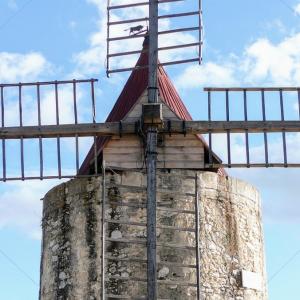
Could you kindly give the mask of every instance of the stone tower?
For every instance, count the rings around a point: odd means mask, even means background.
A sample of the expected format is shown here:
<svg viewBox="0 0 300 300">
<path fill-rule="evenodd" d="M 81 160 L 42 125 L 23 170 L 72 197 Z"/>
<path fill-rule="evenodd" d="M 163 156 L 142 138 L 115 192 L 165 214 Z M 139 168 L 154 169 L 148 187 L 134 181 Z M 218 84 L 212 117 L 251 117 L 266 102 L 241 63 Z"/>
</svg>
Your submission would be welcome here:
<svg viewBox="0 0 300 300">
<path fill-rule="evenodd" d="M 196 299 L 198 273 L 200 278 L 200 289 L 201 299 L 222 300 L 267 299 L 263 235 L 261 216 L 260 198 L 256 189 L 247 183 L 228 177 L 224 169 L 203 170 L 208 158 L 208 148 L 203 138 L 199 135 L 160 135 L 158 144 L 157 197 L 158 201 L 157 220 L 158 299 Z M 106 290 L 106 299 L 146 299 L 146 180 L 143 136 L 138 134 L 115 137 L 99 137 L 97 142 L 99 169 L 105 160 L 107 167 L 102 175 L 96 177 L 78 178 L 62 184 L 49 191 L 44 198 L 40 300 L 64 299 L 80 300 L 85 299 L 92 300 L 101 299 L 102 291 L 102 268 L 105 261 L 104 275 Z M 139 121 L 142 116 L 143 105 L 147 100 L 148 68 L 140 68 L 133 71 L 116 103 L 106 121 Z M 159 100 L 162 106 L 163 120 L 191 120 L 191 117 L 163 68 L 158 68 Z M 80 175 L 93 174 L 93 147 L 88 154 L 80 169 Z M 137 66 L 147 66 L 147 52 L 144 51 L 138 61 Z M 196 240 L 195 229 L 197 217 L 199 221 L 199 239 Z M 200 250 L 197 262 L 196 248 L 197 244 Z M 213 161 L 221 161 L 214 153 Z M 102 220 L 107 224 L 103 232 Z M 200 274 L 195 271 L 198 264 L 200 270 Z"/>
</svg>

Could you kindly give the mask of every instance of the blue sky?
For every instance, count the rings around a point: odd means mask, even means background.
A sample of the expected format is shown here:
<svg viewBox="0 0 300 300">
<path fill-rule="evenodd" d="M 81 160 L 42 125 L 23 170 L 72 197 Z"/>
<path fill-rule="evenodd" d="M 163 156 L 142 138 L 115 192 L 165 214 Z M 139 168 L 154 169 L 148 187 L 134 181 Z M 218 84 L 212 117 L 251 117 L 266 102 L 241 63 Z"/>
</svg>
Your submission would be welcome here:
<svg viewBox="0 0 300 300">
<path fill-rule="evenodd" d="M 176 66 L 167 69 L 187 106 L 197 120 L 204 114 L 201 102 L 203 86 L 217 85 L 221 86 L 266 85 L 300 85 L 300 0 L 274 0 L 270 1 L 248 0 L 243 1 L 233 0 L 224 1 L 210 0 L 203 3 L 205 32 L 204 63 L 201 67 L 194 65 Z M 103 0 L 53 0 L 49 1 L 1 0 L 0 5 L 0 82 L 10 82 L 98 77 L 100 81 L 97 85 L 98 120 L 103 121 L 121 90 L 128 74 L 116 75 L 109 79 L 105 78 L 105 5 Z M 26 300 L 37 299 L 39 275 L 40 243 L 40 227 L 41 199 L 47 191 L 59 181 L 0 183 L 0 300 Z M 263 200 L 265 237 L 268 275 L 270 279 L 300 248 L 299 226 L 300 222 L 299 185 L 299 170 L 231 170 L 230 174 L 246 180 L 258 187 L 261 192 Z M 269 295 L 271 300 L 291 299 L 299 299 L 297 288 L 300 274 L 300 255 L 298 255 L 269 282 Z M 291 137 L 291 153 L 297 158 L 300 140 L 298 135 Z M 161 59 L 166 60 L 179 56 L 195 54 L 195 50 L 184 53 L 164 55 Z M 119 66 L 134 63 L 135 58 L 114 62 Z M 193 37 L 185 34 L 174 40 L 190 41 Z M 216 144 L 216 151 L 222 155 L 222 138 Z M 188 0 L 185 5 L 189 8 L 193 6 L 193 1 Z M 175 24 L 161 23 L 163 29 Z M 67 103 L 64 107 L 67 121 L 68 109 Z M 81 151 L 83 156 L 88 147 L 88 143 Z M 123 47 L 139 47 L 138 43 Z M 142 13 L 131 11 L 132 15 Z M 82 91 L 83 99 L 86 92 Z"/>
</svg>

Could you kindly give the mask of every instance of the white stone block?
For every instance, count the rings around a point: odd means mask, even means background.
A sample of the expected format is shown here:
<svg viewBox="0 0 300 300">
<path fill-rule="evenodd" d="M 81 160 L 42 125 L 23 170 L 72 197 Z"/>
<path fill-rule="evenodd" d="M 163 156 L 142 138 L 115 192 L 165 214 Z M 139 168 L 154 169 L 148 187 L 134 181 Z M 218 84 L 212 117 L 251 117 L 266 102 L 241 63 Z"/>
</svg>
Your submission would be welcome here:
<svg viewBox="0 0 300 300">
<path fill-rule="evenodd" d="M 242 280 L 242 287 L 256 290 L 261 291 L 262 291 L 262 285 L 263 287 L 262 281 L 262 277 L 260 274 L 243 270 L 242 270 L 241 274 Z"/>
</svg>

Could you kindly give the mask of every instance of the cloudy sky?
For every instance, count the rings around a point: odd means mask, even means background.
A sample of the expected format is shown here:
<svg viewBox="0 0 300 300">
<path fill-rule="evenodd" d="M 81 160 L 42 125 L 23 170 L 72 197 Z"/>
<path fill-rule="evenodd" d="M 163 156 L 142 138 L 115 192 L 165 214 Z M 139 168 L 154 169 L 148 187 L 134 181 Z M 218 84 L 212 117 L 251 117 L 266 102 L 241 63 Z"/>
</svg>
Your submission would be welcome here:
<svg viewBox="0 0 300 300">
<path fill-rule="evenodd" d="M 167 70 L 195 120 L 204 115 L 200 100 L 204 98 L 203 86 L 300 86 L 300 0 L 243 0 L 233 0 L 223 1 L 204 1 L 204 40 L 203 65 L 186 65 L 171 67 Z M 97 94 L 98 121 L 103 121 L 120 92 L 128 74 L 115 75 L 107 80 L 105 73 L 106 8 L 103 0 L 54 0 L 50 1 L 26 0 L 1 0 L 0 5 L 0 83 L 27 81 L 65 79 L 99 78 Z M 59 181 L 0 183 L 0 299 L 18 300 L 37 299 L 39 275 L 41 197 Z M 299 299 L 297 285 L 300 274 L 300 237 L 299 170 L 269 170 L 231 170 L 230 174 L 246 180 L 257 186 L 261 192 L 263 201 L 265 238 L 270 300 Z M 46 91 L 42 103 L 44 110 L 42 116 L 45 123 L 51 123 L 54 113 L 51 97 L 54 93 Z M 295 161 L 299 158 L 300 136 L 288 136 L 289 157 Z M 161 45 L 195 41 L 195 36 L 186 33 L 159 40 Z M 165 61 L 198 55 L 196 48 L 183 52 L 162 53 L 160 60 Z M 68 102 L 71 92 L 67 88 L 61 91 L 66 100 L 61 107 L 64 111 L 61 119 L 65 122 L 73 120 Z M 138 49 L 141 42 L 136 40 L 130 43 L 119 43 L 111 45 L 111 51 Z M 16 105 L 13 101 L 14 91 L 12 91 L 8 104 L 7 122 L 11 125 L 17 122 L 14 111 Z M 173 8 L 169 5 L 162 7 L 162 14 L 172 10 L 190 10 L 196 1 L 187 0 L 183 5 L 178 4 Z M 32 96 L 28 93 L 24 119 L 29 125 L 32 120 Z M 142 16 L 146 9 L 138 9 L 119 15 L 113 15 L 114 19 Z M 133 65 L 137 57 L 131 57 L 124 60 L 111 61 L 113 67 L 125 67 Z M 233 157 L 240 157 L 242 136 L 233 138 Z M 81 105 L 80 114 L 84 120 L 88 114 L 84 102 L 86 90 L 82 89 L 79 96 Z M 274 137 L 271 141 L 274 160 L 279 156 L 278 138 Z M 214 143 L 217 154 L 223 155 L 223 136 Z M 251 149 L 257 157 L 263 152 L 262 145 L 258 144 Z M 164 21 L 159 24 L 162 30 L 172 28 L 173 23 Z M 124 34 L 124 28 L 112 29 L 112 35 Z M 11 156 L 11 173 L 17 172 L 17 165 Z M 82 158 L 89 145 L 88 141 L 81 148 Z M 125 0 L 113 0 L 114 4 L 130 2 Z M 66 141 L 66 149 L 71 149 L 73 143 Z M 297 106 L 290 113 L 291 117 L 296 116 Z M 11 144 L 9 148 L 14 155 L 15 145 Z M 65 169 L 71 167 L 67 162 Z"/>
</svg>

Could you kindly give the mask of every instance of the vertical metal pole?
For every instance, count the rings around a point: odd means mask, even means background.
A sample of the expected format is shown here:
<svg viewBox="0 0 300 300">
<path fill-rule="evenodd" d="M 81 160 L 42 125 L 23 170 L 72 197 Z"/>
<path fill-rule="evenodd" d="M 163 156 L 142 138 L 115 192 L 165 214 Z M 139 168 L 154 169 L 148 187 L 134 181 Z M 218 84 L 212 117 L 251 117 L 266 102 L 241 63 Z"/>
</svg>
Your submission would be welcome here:
<svg viewBox="0 0 300 300">
<path fill-rule="evenodd" d="M 299 116 L 299 120 L 300 118 L 300 89 L 297 90 L 298 98 L 298 104 Z"/>
<path fill-rule="evenodd" d="M 19 126 L 22 127 L 23 127 L 23 116 L 22 99 L 22 85 L 23 84 L 19 83 Z M 20 139 L 20 149 L 21 167 L 21 177 L 23 181 L 25 176 L 24 171 L 24 141 L 22 136 Z"/>
<path fill-rule="evenodd" d="M 39 138 L 39 150 L 40 168 L 40 178 L 42 181 L 43 177 L 43 143 L 41 135 Z M 37 83 L 37 100 L 38 118 L 38 126 L 41 126 L 41 104 L 40 85 L 41 84 Z"/>
<path fill-rule="evenodd" d="M 246 148 L 246 152 L 247 168 L 251 167 L 250 166 L 250 160 L 249 143 L 249 133 L 247 129 L 245 131 Z M 248 114 L 247 97 L 247 92 L 246 88 L 243 92 L 244 98 L 244 121 L 248 121 Z"/>
<path fill-rule="evenodd" d="M 156 277 L 157 273 L 156 258 L 156 175 L 157 153 L 157 128 L 153 126 L 149 126 L 147 134 L 147 157 L 146 161 L 147 169 L 147 288 L 148 294 L 147 299 L 152 300 L 157 299 L 157 282 Z M 149 0 L 149 57 L 148 94 L 148 103 L 158 103 L 157 69 L 158 65 L 158 0 Z"/>
<path fill-rule="evenodd" d="M 283 150 L 284 162 L 284 166 L 287 167 L 287 154 L 286 137 L 286 133 L 284 129 L 282 133 L 283 145 Z M 280 94 L 280 99 L 281 117 L 281 121 L 284 121 L 285 119 L 284 107 L 283 98 L 283 92 L 281 88 L 279 92 Z"/>
<path fill-rule="evenodd" d="M 76 81 L 74 78 L 73 83 L 73 96 L 74 114 L 74 118 L 75 124 L 78 124 L 78 120 L 77 105 L 77 94 Z M 79 139 L 77 134 L 75 135 L 75 139 L 76 163 L 76 174 L 80 173 L 79 172 Z"/>
<path fill-rule="evenodd" d="M 202 62 L 202 54 L 203 38 L 203 28 L 202 15 L 203 17 L 202 8 L 202 0 L 199 0 L 199 63 L 201 66 Z"/>
<path fill-rule="evenodd" d="M 62 173 L 61 170 L 61 155 L 60 138 L 58 134 L 57 139 L 57 156 L 58 172 L 58 176 L 60 180 L 61 178 Z M 55 99 L 56 117 L 56 125 L 58 125 L 60 124 L 59 117 L 59 107 L 58 90 L 58 83 L 59 82 L 55 81 Z"/>
<path fill-rule="evenodd" d="M 106 173 L 105 175 L 106 170 L 105 165 L 105 161 L 103 161 L 102 170 L 102 217 L 101 222 L 102 226 L 101 230 L 102 236 L 102 254 L 101 259 L 102 257 L 101 264 L 101 278 L 102 296 L 101 300 L 105 300 L 105 239 L 106 235 L 105 220 L 105 214 L 106 186 L 106 177 L 105 179 Z"/>
<path fill-rule="evenodd" d="M 268 147 L 268 138 L 267 133 L 264 129 L 264 137 L 265 155 L 265 161 L 266 167 L 269 167 Z M 265 92 L 263 88 L 261 92 L 262 107 L 262 111 L 263 121 L 266 121 L 266 115 L 265 98 Z"/>
<path fill-rule="evenodd" d="M 198 175 L 196 172 L 195 179 L 195 224 L 196 230 L 195 230 L 196 250 L 196 257 L 197 277 L 197 300 L 200 300 L 201 276 L 200 263 L 200 213 L 199 204 L 200 206 L 199 199 L 200 201 L 199 192 L 199 182 Z"/>
<path fill-rule="evenodd" d="M 92 113 L 93 123 L 96 123 L 96 109 L 95 96 L 94 83 L 94 79 L 91 79 L 91 88 L 92 106 Z M 98 158 L 97 141 L 97 137 L 98 136 L 94 135 L 94 172 L 96 176 L 98 173 Z"/>
<path fill-rule="evenodd" d="M 212 150 L 212 134 L 209 130 L 209 163 L 211 169 L 213 165 Z M 211 92 L 209 89 L 208 94 L 208 120 L 210 123 L 212 119 L 211 112 Z"/>
<path fill-rule="evenodd" d="M 107 0 L 107 39 L 106 60 L 106 74 L 109 79 L 109 72 L 110 64 L 109 49 L 110 43 L 109 45 L 110 33 L 110 24 L 109 26 L 110 20 L 110 13 L 109 9 L 110 5 L 110 0 Z"/>
<path fill-rule="evenodd" d="M 227 149 L 228 163 L 228 167 L 231 168 L 231 141 L 230 130 L 227 130 Z M 230 116 L 229 99 L 229 92 L 230 91 L 226 90 L 226 121 L 229 122 L 230 120 Z"/>
<path fill-rule="evenodd" d="M 5 183 L 6 179 L 6 150 L 5 139 L 2 139 L 2 160 L 3 176 L 3 180 Z M 4 89 L 1 85 L 1 127 L 4 128 L 5 124 L 5 120 L 4 103 Z"/>
</svg>

